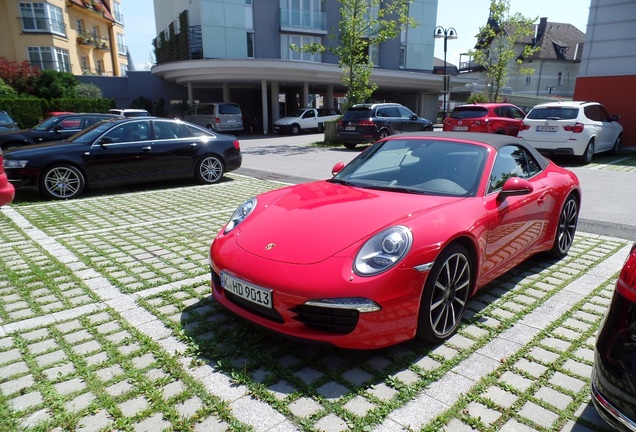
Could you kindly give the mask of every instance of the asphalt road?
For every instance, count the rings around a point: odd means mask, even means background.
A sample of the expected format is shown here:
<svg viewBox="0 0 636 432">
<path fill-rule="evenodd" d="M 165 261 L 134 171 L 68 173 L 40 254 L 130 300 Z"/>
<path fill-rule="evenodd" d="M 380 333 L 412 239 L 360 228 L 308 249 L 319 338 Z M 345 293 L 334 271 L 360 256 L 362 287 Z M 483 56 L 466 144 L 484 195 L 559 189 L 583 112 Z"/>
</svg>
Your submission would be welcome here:
<svg viewBox="0 0 636 432">
<path fill-rule="evenodd" d="M 292 183 L 297 183 L 330 178 L 331 168 L 338 162 L 348 162 L 360 153 L 361 146 L 353 150 L 348 150 L 343 147 L 321 146 L 317 144 L 323 140 L 323 134 L 306 134 L 295 136 L 259 136 L 245 135 L 239 136 L 244 157 L 242 167 L 238 172 L 259 178 Z M 636 175 L 632 172 L 612 171 L 595 164 L 586 167 L 571 164 L 566 160 L 559 160 L 558 163 L 574 171 L 579 178 L 582 186 L 583 198 L 579 220 L 579 231 L 636 241 Z M 624 152 L 629 155 L 634 151 L 629 149 Z"/>
</svg>

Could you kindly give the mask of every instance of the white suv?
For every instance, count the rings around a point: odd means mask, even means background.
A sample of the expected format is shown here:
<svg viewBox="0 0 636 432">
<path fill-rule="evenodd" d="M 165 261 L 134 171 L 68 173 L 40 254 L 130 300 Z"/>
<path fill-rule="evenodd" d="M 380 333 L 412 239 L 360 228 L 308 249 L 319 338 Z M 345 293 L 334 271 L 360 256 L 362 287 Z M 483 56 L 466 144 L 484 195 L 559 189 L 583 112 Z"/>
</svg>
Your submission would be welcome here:
<svg viewBox="0 0 636 432">
<path fill-rule="evenodd" d="M 622 146 L 622 135 L 623 129 L 619 121 L 619 115 L 611 116 L 601 104 L 596 102 L 571 101 L 546 103 L 535 106 L 526 116 L 518 134 L 519 138 L 535 147 L 540 153 L 549 154 L 574 155 L 583 164 L 590 163 L 594 154 L 607 151 L 614 155 L 619 154 Z"/>
</svg>

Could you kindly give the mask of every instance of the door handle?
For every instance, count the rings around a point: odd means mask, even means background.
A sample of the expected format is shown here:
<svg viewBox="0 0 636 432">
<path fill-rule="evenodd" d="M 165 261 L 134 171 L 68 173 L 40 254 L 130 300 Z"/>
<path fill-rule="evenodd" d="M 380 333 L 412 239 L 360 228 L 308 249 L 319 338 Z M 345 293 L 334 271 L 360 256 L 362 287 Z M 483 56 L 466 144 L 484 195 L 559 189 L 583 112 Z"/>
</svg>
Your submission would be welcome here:
<svg viewBox="0 0 636 432">
<path fill-rule="evenodd" d="M 547 194 L 543 194 L 537 199 L 537 203 L 540 207 L 541 206 L 545 203 L 546 197 Z"/>
<path fill-rule="evenodd" d="M 149 151 L 153 148 L 150 146 L 145 146 L 147 147 L 142 147 L 142 150 L 145 151 Z"/>
<path fill-rule="evenodd" d="M 197 147 L 198 144 L 196 143 L 191 143 L 190 146 L 193 147 Z"/>
</svg>

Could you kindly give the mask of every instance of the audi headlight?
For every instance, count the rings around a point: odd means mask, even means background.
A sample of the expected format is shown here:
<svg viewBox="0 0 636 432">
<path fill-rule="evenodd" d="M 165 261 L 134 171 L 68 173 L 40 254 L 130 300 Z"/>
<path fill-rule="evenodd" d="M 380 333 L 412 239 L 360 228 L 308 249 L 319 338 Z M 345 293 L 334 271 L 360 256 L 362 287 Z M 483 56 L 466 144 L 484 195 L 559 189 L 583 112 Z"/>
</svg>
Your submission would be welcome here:
<svg viewBox="0 0 636 432">
<path fill-rule="evenodd" d="M 241 223 L 245 218 L 247 218 L 256 206 L 257 202 L 257 198 L 250 198 L 238 207 L 231 217 L 224 230 L 224 234 L 228 233 Z"/>
<path fill-rule="evenodd" d="M 29 160 L 14 160 L 4 159 L 4 161 L 3 165 L 5 169 L 10 168 L 23 168 L 27 165 L 28 161 Z"/>
<path fill-rule="evenodd" d="M 412 246 L 412 234 L 410 230 L 403 226 L 396 226 L 384 230 L 374 236 L 364 244 L 356 256 L 354 263 L 354 269 L 355 273 L 361 276 L 372 276 L 385 271 L 396 265 L 405 256 Z"/>
</svg>

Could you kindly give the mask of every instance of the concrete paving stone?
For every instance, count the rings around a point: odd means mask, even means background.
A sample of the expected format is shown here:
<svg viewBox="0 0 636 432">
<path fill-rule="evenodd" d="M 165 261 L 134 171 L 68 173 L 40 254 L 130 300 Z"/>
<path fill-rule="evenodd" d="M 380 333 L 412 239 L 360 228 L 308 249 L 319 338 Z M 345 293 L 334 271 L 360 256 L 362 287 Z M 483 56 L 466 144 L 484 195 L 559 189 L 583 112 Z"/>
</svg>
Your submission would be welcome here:
<svg viewBox="0 0 636 432">
<path fill-rule="evenodd" d="M 30 375 L 26 375 L 12 380 L 11 380 L 0 383 L 0 393 L 6 396 L 9 396 L 15 393 L 31 387 L 35 383 L 33 377 Z"/>
<path fill-rule="evenodd" d="M 126 330 L 122 330 L 122 331 L 112 334 L 105 336 L 105 338 L 114 344 L 119 345 L 123 343 L 127 340 L 131 340 L 133 339 L 131 334 L 127 331 Z"/>
<path fill-rule="evenodd" d="M 47 329 L 45 328 L 42 328 L 22 333 L 20 335 L 22 338 L 29 342 L 34 341 L 38 341 L 44 338 L 48 338 L 50 335 Z M 2 348 L 2 344 L 0 344 L 0 348 Z"/>
<path fill-rule="evenodd" d="M 516 315 L 520 313 L 525 311 L 527 308 L 526 304 L 517 303 L 513 301 L 509 302 L 507 302 L 503 307 L 508 310 L 512 312 Z"/>
<path fill-rule="evenodd" d="M 24 308 L 26 309 L 22 309 L 15 311 L 10 312 L 6 315 L 8 315 L 9 320 L 22 320 L 31 317 L 35 316 L 36 314 L 34 311 L 29 308 Z"/>
<path fill-rule="evenodd" d="M 138 351 L 141 350 L 141 345 L 135 342 L 134 342 L 129 343 L 124 345 L 121 345 L 117 348 L 120 353 L 125 356 Z"/>
<path fill-rule="evenodd" d="M 50 419 L 50 414 L 49 410 L 45 408 L 30 414 L 24 418 L 22 420 L 19 425 L 20 429 L 28 431 L 29 430 L 35 429 L 39 422 L 40 423 L 46 421 Z"/>
<path fill-rule="evenodd" d="M 480 339 L 480 338 L 485 336 L 489 333 L 487 330 L 474 325 L 470 325 L 465 327 L 460 330 L 461 333 L 476 340 Z"/>
<path fill-rule="evenodd" d="M 594 323 L 599 319 L 599 315 L 586 312 L 583 310 L 577 310 L 572 316 L 573 319 L 577 321 L 583 321 L 589 323 Z M 569 320 L 564 323 L 564 325 L 568 325 Z M 584 329 L 586 330 L 589 328 L 589 324 L 588 327 Z"/>
<path fill-rule="evenodd" d="M 582 347 L 582 348 L 577 349 L 573 354 L 578 358 L 582 359 L 589 362 L 593 362 L 594 360 L 594 350 L 589 348 Z"/>
<path fill-rule="evenodd" d="M 141 356 L 132 358 L 131 361 L 134 366 L 138 369 L 144 369 L 152 365 L 156 360 L 153 354 L 149 353 L 146 353 Z"/>
<path fill-rule="evenodd" d="M 127 400 L 117 405 L 122 413 L 126 417 L 132 417 L 144 410 L 148 408 L 149 403 L 144 396 L 140 396 L 135 398 Z"/>
<path fill-rule="evenodd" d="M 98 365 L 107 361 L 108 361 L 109 358 L 107 353 L 102 351 L 87 357 L 85 357 L 85 361 L 88 365 L 95 366 L 93 365 Z"/>
<path fill-rule="evenodd" d="M 356 368 L 351 369 L 341 374 L 342 378 L 350 382 L 356 386 L 359 386 L 373 378 L 373 375 L 360 368 L 356 367 Z"/>
<path fill-rule="evenodd" d="M 15 362 L 21 359 L 22 355 L 20 351 L 16 348 L 8 350 L 1 352 L 0 353 L 0 364 L 3 364 Z"/>
<path fill-rule="evenodd" d="M 374 355 L 374 356 L 370 358 L 366 361 L 366 365 L 370 368 L 374 370 L 379 371 L 383 370 L 387 367 L 393 363 L 388 358 L 378 355 Z"/>
<path fill-rule="evenodd" d="M 7 350 L 14 345 L 13 338 L 9 337 L 0 337 L 0 356 L 2 350 Z"/>
<path fill-rule="evenodd" d="M 194 425 L 194 432 L 226 432 L 228 429 L 228 424 L 213 415 L 211 415 L 200 422 Z"/>
<path fill-rule="evenodd" d="M 125 372 L 123 368 L 119 365 L 111 365 L 111 366 L 95 371 L 95 373 L 101 381 L 109 381 L 116 377 L 124 374 Z"/>
<path fill-rule="evenodd" d="M 581 333 L 585 332 L 585 331 L 589 330 L 592 325 L 592 324 L 583 321 L 579 319 L 569 318 L 568 318 L 561 324 L 565 327 L 571 328 L 572 329 L 577 330 Z M 594 317 L 593 320 L 596 321 L 597 317 Z"/>
<path fill-rule="evenodd" d="M 309 385 L 311 384 L 323 376 L 322 373 L 312 368 L 307 367 L 295 373 L 298 379 Z"/>
<path fill-rule="evenodd" d="M 491 386 L 481 395 L 490 400 L 496 404 L 506 409 L 510 408 L 514 404 L 518 398 L 517 396 L 496 386 Z"/>
<path fill-rule="evenodd" d="M 155 380 L 160 380 L 167 377 L 168 376 L 163 370 L 155 368 L 150 370 L 145 373 L 146 377 L 152 380 L 157 381 Z"/>
<path fill-rule="evenodd" d="M 43 373 L 49 380 L 54 381 L 63 377 L 70 374 L 75 373 L 76 370 L 73 364 L 69 362 L 61 365 L 50 368 L 43 370 Z"/>
<path fill-rule="evenodd" d="M 342 419 L 334 414 L 329 414 L 319 420 L 314 424 L 314 428 L 319 431 L 330 432 L 336 432 L 343 431 L 348 429 L 346 422 Z"/>
<path fill-rule="evenodd" d="M 587 380 L 590 376 L 592 371 L 592 366 L 587 364 L 570 359 L 568 359 L 561 367 L 566 370 Z"/>
<path fill-rule="evenodd" d="M 365 416 L 368 412 L 376 407 L 376 405 L 370 402 L 365 398 L 359 395 L 352 399 L 343 406 L 346 410 L 360 417 Z"/>
<path fill-rule="evenodd" d="M 60 350 L 52 352 L 39 356 L 35 357 L 36 362 L 39 366 L 44 367 L 67 359 L 66 355 L 63 351 Z"/>
<path fill-rule="evenodd" d="M 499 432 L 536 432 L 536 429 L 519 422 L 514 419 L 509 419 L 499 430 Z"/>
<path fill-rule="evenodd" d="M 385 383 L 381 383 L 373 386 L 366 391 L 373 396 L 382 401 L 387 401 L 393 398 L 398 392 L 398 391 L 390 387 Z"/>
<path fill-rule="evenodd" d="M 523 371 L 527 373 L 535 378 L 538 378 L 542 376 L 548 368 L 539 363 L 533 362 L 523 358 L 514 364 L 514 367 Z"/>
<path fill-rule="evenodd" d="M 441 357 L 447 360 L 451 360 L 452 359 L 459 354 L 457 350 L 450 347 L 444 344 L 445 345 L 440 345 L 437 347 L 431 350 L 430 354 L 433 354 Z"/>
<path fill-rule="evenodd" d="M 68 402 L 63 407 L 68 411 L 74 412 L 78 412 L 88 408 L 92 401 L 96 399 L 96 397 L 93 393 L 90 392 L 79 395 L 72 400 Z"/>
<path fill-rule="evenodd" d="M 282 380 L 266 388 L 271 392 L 275 398 L 279 400 L 283 400 L 294 392 L 294 387 L 285 380 Z"/>
<path fill-rule="evenodd" d="M 57 393 L 64 395 L 69 394 L 83 390 L 86 388 L 86 384 L 83 379 L 79 378 L 74 378 L 72 379 L 54 384 L 53 387 Z"/>
<path fill-rule="evenodd" d="M 178 395 L 185 390 L 185 384 L 181 381 L 174 381 L 164 386 L 161 390 L 163 398 L 167 400 L 173 397 Z"/>
<path fill-rule="evenodd" d="M 350 390 L 346 387 L 337 382 L 329 381 L 321 386 L 315 391 L 329 401 L 334 402 L 336 401 L 350 392 Z"/>
<path fill-rule="evenodd" d="M 455 418 L 451 419 L 447 425 L 442 428 L 442 431 L 447 432 L 470 432 L 477 431 L 477 429 L 474 429 L 470 426 Z"/>
<path fill-rule="evenodd" d="M 577 331 L 572 330 L 562 327 L 558 327 L 553 331 L 554 335 L 558 336 L 571 341 L 575 341 L 579 339 L 581 335 L 581 333 Z"/>
<path fill-rule="evenodd" d="M 306 418 L 322 410 L 323 410 L 323 406 L 317 402 L 310 398 L 306 397 L 302 397 L 289 404 L 288 408 L 294 416 L 301 418 Z"/>
<path fill-rule="evenodd" d="M 133 390 L 134 389 L 133 385 L 126 381 L 121 381 L 110 386 L 105 388 L 106 393 L 114 397 L 120 396 Z"/>
<path fill-rule="evenodd" d="M 460 350 L 466 350 L 471 348 L 475 343 L 475 341 L 464 336 L 460 334 L 455 334 L 445 343 Z"/>
<path fill-rule="evenodd" d="M 134 432 L 153 432 L 167 430 L 171 428 L 171 423 L 165 419 L 162 413 L 157 413 L 152 416 L 134 425 Z"/>
<path fill-rule="evenodd" d="M 94 328 L 100 333 L 105 334 L 111 333 L 120 329 L 120 324 L 114 321 L 110 321 L 112 322 L 107 322 L 99 325 Z"/>
<path fill-rule="evenodd" d="M 203 406 L 203 402 L 197 395 L 180 403 L 174 406 L 181 417 L 185 418 L 189 418 L 194 416 L 199 409 Z"/>
<path fill-rule="evenodd" d="M 478 322 L 481 326 L 485 326 L 487 327 L 496 329 L 497 328 L 501 325 L 500 321 L 492 317 L 487 316 L 483 316 L 479 318 Z"/>
<path fill-rule="evenodd" d="M 3 305 L 3 309 L 4 307 L 5 311 L 10 312 L 29 308 L 29 304 L 25 301 L 21 300 L 13 302 L 5 302 Z"/>
<path fill-rule="evenodd" d="M 20 375 L 29 372 L 29 368 L 28 368 L 27 364 L 22 361 L 8 364 L 6 366 L 0 367 L 0 379 L 7 379 L 17 375 Z M 0 360 L 2 356 L 0 353 Z"/>
<path fill-rule="evenodd" d="M 300 360 L 295 356 L 290 354 L 286 354 L 279 358 L 278 357 L 277 363 L 283 367 L 286 368 L 290 368 L 294 366 L 299 363 Z"/>
<path fill-rule="evenodd" d="M 533 381 L 526 378 L 520 375 L 510 371 L 505 371 L 501 376 L 499 380 L 505 382 L 511 386 L 521 391 L 526 391 L 533 383 Z"/>
<path fill-rule="evenodd" d="M 534 395 L 534 397 L 540 399 L 549 404 L 555 407 L 560 410 L 565 410 L 573 400 L 573 398 L 549 387 L 544 386 L 539 389 Z"/>
<path fill-rule="evenodd" d="M 405 369 L 391 376 L 393 378 L 405 384 L 406 385 L 410 385 L 418 382 L 420 378 L 418 374 L 414 372 L 409 369 Z"/>
<path fill-rule="evenodd" d="M 60 332 L 64 334 L 72 332 L 78 330 L 83 329 L 83 326 L 79 320 L 74 319 L 74 320 L 69 321 L 58 324 L 55 326 Z"/>
<path fill-rule="evenodd" d="M 65 307 L 64 303 L 58 301 L 53 303 L 45 304 L 40 306 L 40 310 L 44 313 L 48 313 L 52 311 L 56 311 L 65 308 Z"/>
<path fill-rule="evenodd" d="M 428 356 L 424 356 L 419 359 L 416 359 L 413 363 L 413 365 L 425 371 L 432 371 L 437 369 L 443 365 L 439 362 L 433 359 Z"/>
<path fill-rule="evenodd" d="M 491 425 L 495 422 L 501 417 L 501 413 L 495 410 L 491 409 L 480 403 L 476 402 L 470 402 L 467 406 L 464 411 L 470 416 L 479 420 L 486 425 Z"/>
<path fill-rule="evenodd" d="M 594 425 L 597 430 L 609 431 L 611 429 L 602 417 L 598 413 L 594 407 L 591 401 L 587 401 L 582 404 L 575 410 L 574 414 L 574 418 L 588 422 Z"/>
<path fill-rule="evenodd" d="M 549 383 L 556 386 L 563 388 L 572 392 L 577 393 L 581 391 L 585 387 L 586 383 L 580 379 L 574 378 L 557 371 L 554 375 L 550 378 Z"/>
<path fill-rule="evenodd" d="M 529 401 L 524 404 L 518 412 L 517 414 L 530 420 L 536 424 L 544 428 L 549 429 L 555 421 L 559 420 L 559 416 L 555 413 L 538 405 L 534 403 Z"/>
<path fill-rule="evenodd" d="M 557 354 L 540 347 L 535 347 L 529 352 L 528 356 L 533 359 L 538 361 L 545 365 L 550 366 L 559 359 L 559 354 Z"/>
<path fill-rule="evenodd" d="M 37 391 L 33 391 L 7 400 L 8 403 L 11 408 L 16 411 L 23 411 L 31 409 L 43 403 L 44 400 L 41 394 Z"/>
<path fill-rule="evenodd" d="M 81 355 L 85 355 L 93 353 L 98 351 L 102 349 L 102 345 L 98 341 L 92 340 L 81 344 L 73 346 L 72 349 L 76 354 Z"/>
</svg>

